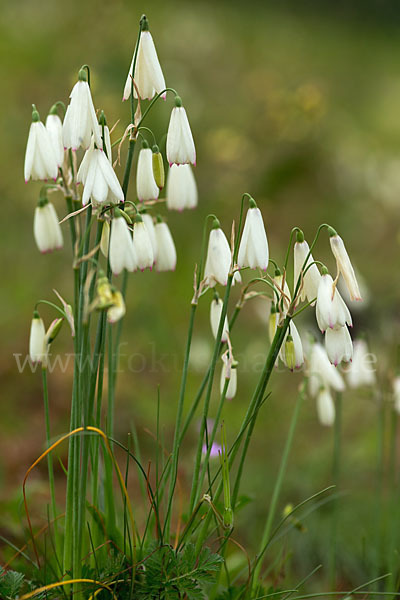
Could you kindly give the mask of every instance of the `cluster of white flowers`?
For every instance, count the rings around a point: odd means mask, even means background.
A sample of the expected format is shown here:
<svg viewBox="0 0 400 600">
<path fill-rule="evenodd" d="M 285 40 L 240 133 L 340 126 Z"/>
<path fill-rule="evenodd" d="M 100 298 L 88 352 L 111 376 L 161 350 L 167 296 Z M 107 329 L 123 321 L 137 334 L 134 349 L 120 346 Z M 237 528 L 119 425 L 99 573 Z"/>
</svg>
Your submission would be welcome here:
<svg viewBox="0 0 400 600">
<path fill-rule="evenodd" d="M 138 270 L 170 271 L 176 268 L 177 256 L 174 241 L 167 223 L 157 214 L 156 220 L 148 211 L 159 199 L 160 192 L 164 187 L 164 159 L 157 144 L 150 148 L 141 131 L 141 101 L 153 99 L 157 95 L 166 97 L 165 81 L 146 17 L 142 17 L 139 41 L 133 57 L 123 95 L 123 100 L 128 99 L 133 88 L 134 98 L 139 98 L 137 118 L 121 139 L 125 140 L 130 129 L 130 140 L 136 140 L 139 135 L 144 139 L 138 154 L 136 180 L 137 204 L 125 202 L 124 192 L 113 166 L 110 133 L 103 111 L 96 112 L 91 93 L 89 71 L 86 65 L 79 70 L 78 79 L 71 92 L 63 121 L 57 113 L 63 102 L 57 102 L 50 110 L 44 125 L 34 104 L 26 151 L 24 172 L 25 180 L 53 180 L 57 183 L 43 185 L 34 217 L 34 237 L 40 252 L 46 253 L 63 247 L 63 237 L 55 206 L 46 198 L 48 189 L 60 190 L 75 202 L 79 200 L 78 185 L 82 184 L 81 202 L 85 211 L 89 205 L 102 224 L 102 231 L 100 249 L 109 262 L 112 273 L 117 276 L 125 269 L 131 272 Z M 197 189 L 191 166 L 196 164 L 196 150 L 186 111 L 179 96 L 175 95 L 166 137 L 166 160 L 169 166 L 166 203 L 168 209 L 179 210 L 197 206 Z M 124 314 L 125 307 L 116 290 L 109 288 L 107 294 L 107 302 L 99 302 L 103 308 L 107 305 L 109 322 L 113 322 Z M 76 210 L 67 217 L 74 218 L 80 211 Z M 106 285 L 103 277 L 103 297 Z"/>
</svg>

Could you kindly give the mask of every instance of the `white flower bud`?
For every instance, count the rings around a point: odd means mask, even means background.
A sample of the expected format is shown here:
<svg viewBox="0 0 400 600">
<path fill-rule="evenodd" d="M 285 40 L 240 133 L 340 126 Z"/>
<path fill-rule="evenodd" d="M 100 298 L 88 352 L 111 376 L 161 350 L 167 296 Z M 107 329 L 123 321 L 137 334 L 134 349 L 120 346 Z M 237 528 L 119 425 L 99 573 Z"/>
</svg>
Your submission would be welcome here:
<svg viewBox="0 0 400 600">
<path fill-rule="evenodd" d="M 98 148 L 102 148 L 102 143 L 100 129 L 97 119 L 85 70 L 81 69 L 79 73 L 79 79 L 73 88 L 70 95 L 70 103 L 67 108 L 63 124 L 63 143 L 65 148 L 70 148 L 75 151 L 82 146 L 85 150 L 90 146 L 92 134 L 94 137 L 94 141 Z"/>
<path fill-rule="evenodd" d="M 353 344 L 353 359 L 346 372 L 347 382 L 351 388 L 357 388 L 363 386 L 373 386 L 376 382 L 375 369 L 371 360 L 368 359 L 373 357 L 369 352 L 366 342 L 361 339 L 355 341 Z"/>
<path fill-rule="evenodd" d="M 35 310 L 31 324 L 29 344 L 29 352 L 30 358 L 33 363 L 39 362 L 40 363 L 44 361 L 46 357 L 45 336 L 45 327 L 43 321 L 40 317 L 38 312 Z"/>
<path fill-rule="evenodd" d="M 317 411 L 319 419 L 322 425 L 327 426 L 333 426 L 335 419 L 335 407 L 333 399 L 329 389 L 323 387 L 320 391 L 317 397 Z"/>
<path fill-rule="evenodd" d="M 153 172 L 153 167 L 152 150 L 147 147 L 143 147 L 139 153 L 137 169 L 137 179 L 136 183 L 138 200 L 143 201 L 154 200 L 158 198 L 159 193 L 159 189 L 156 183 Z"/>
<path fill-rule="evenodd" d="M 170 230 L 167 224 L 163 222 L 158 222 L 155 226 L 155 236 L 157 249 L 155 255 L 155 267 L 158 272 L 175 270 L 176 266 L 177 258 L 175 246 Z"/>
<path fill-rule="evenodd" d="M 63 244 L 63 237 L 57 214 L 52 203 L 41 200 L 35 210 L 33 230 L 34 230 L 34 237 L 38 248 L 41 253 L 53 252 L 53 250 L 62 248 Z"/>
<path fill-rule="evenodd" d="M 261 212 L 257 207 L 255 202 L 251 201 L 249 209 L 247 213 L 239 248 L 238 257 L 238 263 L 239 267 L 259 268 L 265 271 L 268 267 L 269 257 L 269 252 L 268 243 Z"/>
<path fill-rule="evenodd" d="M 218 337 L 217 336 L 218 330 L 221 317 L 223 305 L 223 301 L 219 298 L 214 298 L 211 303 L 210 312 L 210 319 L 211 327 L 214 338 Z M 225 317 L 221 338 L 221 342 L 228 342 L 229 326 L 228 321 L 226 315 Z"/>
<path fill-rule="evenodd" d="M 40 120 L 39 114 L 34 106 L 33 108 L 32 115 L 32 121 L 29 132 L 25 156 L 24 171 L 25 182 L 32 178 L 32 180 L 43 180 L 52 179 L 56 180 L 58 172 L 57 162 L 53 147 L 49 133 L 44 125 Z"/>
<path fill-rule="evenodd" d="M 156 257 L 157 253 L 157 243 L 155 231 L 155 226 L 153 221 L 153 217 L 148 213 L 144 212 L 140 214 L 146 226 L 147 231 L 150 237 L 152 245 L 154 257 Z"/>
<path fill-rule="evenodd" d="M 311 253 L 303 270 L 303 275 L 308 265 L 309 266 L 303 278 L 303 287 L 300 296 L 300 300 L 304 302 L 306 298 L 310 302 L 317 297 L 319 282 L 320 284 L 321 276 L 316 264 L 310 264 L 315 261 Z M 309 252 L 309 245 L 304 239 L 301 242 L 297 241 L 294 246 L 294 285 L 293 289 L 295 289 L 301 273 L 304 263 Z"/>
<path fill-rule="evenodd" d="M 309 387 L 309 392 L 312 397 L 316 397 L 318 394 L 321 387 L 331 387 L 337 391 L 344 391 L 345 388 L 343 380 L 338 370 L 332 365 L 324 348 L 319 343 L 314 343 L 311 348 L 307 370 L 309 379 L 308 383 Z"/>
<path fill-rule="evenodd" d="M 225 385 L 227 378 L 229 381 L 225 397 L 225 399 L 230 400 L 234 398 L 236 394 L 237 390 L 237 365 L 233 361 L 231 366 L 228 364 L 229 360 L 226 355 L 222 355 L 223 364 L 221 372 L 220 387 L 220 392 L 222 396 Z"/>
<path fill-rule="evenodd" d="M 323 273 L 321 277 L 317 295 L 316 310 L 316 319 L 321 332 L 325 332 L 328 328 L 333 329 L 333 328 L 342 327 L 346 324 L 352 327 L 352 321 L 350 313 L 339 292 L 333 284 L 333 278 L 327 273 Z"/>
<path fill-rule="evenodd" d="M 352 360 L 353 354 L 353 344 L 347 326 L 345 326 L 332 329 L 327 329 L 325 333 L 325 345 L 328 356 L 331 362 L 336 366 L 343 361 L 348 362 Z"/>
<path fill-rule="evenodd" d="M 180 98 L 176 96 L 175 100 L 176 106 L 172 109 L 167 136 L 166 149 L 167 159 L 170 165 L 174 164 L 184 164 L 189 163 L 196 164 L 196 154 L 194 142 L 191 130 L 185 109 L 181 104 Z"/>
<path fill-rule="evenodd" d="M 147 267 L 151 269 L 154 263 L 154 255 L 150 236 L 147 230 L 145 223 L 141 220 L 135 223 L 133 231 L 133 242 L 137 259 L 137 265 L 140 270 L 144 271 Z"/>
<path fill-rule="evenodd" d="M 304 364 L 304 357 L 301 339 L 295 324 L 291 321 L 280 351 L 280 357 L 284 364 L 292 371 L 296 368 L 297 370 Z"/>
<path fill-rule="evenodd" d="M 181 211 L 186 208 L 190 209 L 197 207 L 198 197 L 197 186 L 190 164 L 184 164 L 178 165 L 176 164 L 172 164 L 168 174 L 166 192 L 166 203 L 168 209 Z"/>
<path fill-rule="evenodd" d="M 62 128 L 62 122 L 60 118 L 56 112 L 56 106 L 54 113 L 52 108 L 47 117 L 45 126 L 49 136 L 52 145 L 54 157 L 59 168 L 62 166 L 64 159 L 64 150 Z"/>
<path fill-rule="evenodd" d="M 226 286 L 231 265 L 231 251 L 228 242 L 224 233 L 220 227 L 218 221 L 216 221 L 214 226 L 210 233 L 208 246 L 207 257 L 205 267 L 204 276 L 207 286 L 214 287 L 218 283 Z M 233 285 L 235 281 L 241 281 L 240 275 L 237 271 L 234 276 Z"/>
<path fill-rule="evenodd" d="M 113 274 L 117 275 L 122 272 L 124 268 L 131 272 L 135 271 L 138 265 L 136 253 L 134 246 L 131 232 L 128 227 L 127 223 L 118 210 L 116 210 L 115 218 L 112 220 L 111 227 L 109 254 L 110 265 Z"/>
<path fill-rule="evenodd" d="M 141 99 L 151 99 L 165 89 L 165 82 L 153 40 L 150 31 L 146 30 L 142 30 L 140 37 L 134 76 L 133 77 Z M 130 97 L 132 84 L 132 76 L 133 62 L 134 58 L 132 58 L 123 94 L 123 102 Z M 134 97 L 137 98 L 137 93 L 134 87 Z M 163 94 L 163 99 L 167 94 Z"/>
<path fill-rule="evenodd" d="M 109 243 L 110 233 L 110 225 L 108 221 L 104 221 L 103 225 L 101 238 L 100 245 L 100 249 L 103 255 L 107 260 L 108 258 Z"/>
<path fill-rule="evenodd" d="M 351 300 L 362 300 L 359 288 L 353 267 L 343 241 L 341 237 L 332 229 L 330 237 L 330 243 L 332 251 L 337 262 L 338 269 L 344 279 L 350 295 Z"/>
</svg>

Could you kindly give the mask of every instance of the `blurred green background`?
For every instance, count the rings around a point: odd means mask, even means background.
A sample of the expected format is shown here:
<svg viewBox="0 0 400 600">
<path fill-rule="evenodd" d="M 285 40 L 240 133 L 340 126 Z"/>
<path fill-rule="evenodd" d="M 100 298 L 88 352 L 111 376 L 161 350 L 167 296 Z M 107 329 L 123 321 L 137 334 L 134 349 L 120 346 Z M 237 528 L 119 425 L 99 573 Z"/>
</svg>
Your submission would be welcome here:
<svg viewBox="0 0 400 600">
<path fill-rule="evenodd" d="M 300 225 L 309 241 L 321 222 L 328 222 L 339 231 L 366 286 L 365 302 L 354 311 L 354 336 L 366 331 L 372 352 L 377 355 L 380 390 L 387 400 L 396 363 L 395 357 L 399 331 L 399 310 L 400 80 L 400 7 L 397 2 L 247 2 L 125 2 L 20 0 L 14 3 L 3 0 L 0 31 L 2 98 L 0 151 L 2 170 L 0 189 L 3 206 L 0 242 L 2 257 L 1 366 L 2 392 L 0 433 L 1 533 L 10 539 L 21 539 L 20 485 L 25 471 L 44 446 L 40 376 L 27 370 L 19 374 L 14 353 L 26 354 L 32 307 L 38 298 L 53 299 L 53 287 L 70 299 L 72 286 L 71 256 L 66 225 L 64 251 L 41 257 L 34 244 L 31 222 L 41 183 L 23 184 L 23 160 L 33 101 L 43 118 L 56 99 L 66 102 L 80 66 L 87 62 L 92 68 L 92 91 L 96 108 L 104 108 L 110 125 L 119 120 L 113 140 L 120 136 L 129 121 L 129 106 L 120 101 L 137 33 L 138 19 L 146 11 L 167 83 L 178 90 L 187 109 L 197 147 L 198 210 L 167 214 L 178 252 L 178 268 L 173 274 L 135 273 L 130 278 L 118 389 L 116 422 L 117 436 L 124 441 L 133 421 L 137 429 L 145 462 L 153 457 L 157 388 L 161 388 L 161 414 L 167 450 L 170 450 L 192 289 L 193 267 L 199 256 L 203 219 L 211 211 L 218 215 L 228 235 L 233 217 L 237 220 L 242 192 L 254 195 L 265 217 L 272 258 L 283 261 L 291 227 Z M 338 540 L 342 586 L 355 585 L 372 577 L 374 525 L 376 518 L 377 408 L 370 391 L 345 392 L 342 489 Z M 258 535 L 266 513 L 301 375 L 279 369 L 272 379 L 272 393 L 258 422 L 244 477 L 244 492 L 254 500 L 236 517 L 237 537 L 253 554 L 258 544 Z M 303 409 L 280 505 L 298 502 L 331 483 L 333 432 L 319 425 L 313 402 L 307 401 Z M 257 373 L 268 346 L 267 325 L 253 303 L 244 308 L 231 339 L 239 362 L 239 392 L 224 412 L 229 439 L 233 439 L 257 380 Z M 303 533 L 295 529 L 284 541 L 276 581 L 290 571 L 299 579 L 320 563 L 327 563 L 330 504 L 308 516 Z M 210 295 L 200 303 L 196 325 L 187 401 L 192 399 L 213 346 L 208 324 Z M 56 368 L 49 382 L 54 436 L 67 430 L 73 361 L 65 372 Z M 183 495 L 189 483 L 197 433 L 195 424 L 188 435 L 180 472 Z M 32 479 L 39 517 L 44 518 L 48 487 L 44 466 Z M 148 122 L 160 139 L 166 130 L 172 102 L 161 103 Z M 313 255 L 334 268 L 326 236 Z M 299 318 L 301 331 L 315 330 L 313 310 Z M 66 327 L 56 349 L 63 353 L 73 352 Z M 59 215 L 66 214 L 61 196 L 55 200 Z M 390 530 L 396 515 L 386 512 Z M 326 581 L 326 567 L 314 579 Z M 135 191 L 133 175 L 129 194 Z M 52 313 L 42 310 L 48 322 Z M 123 166 L 116 171 L 121 180 Z"/>
</svg>

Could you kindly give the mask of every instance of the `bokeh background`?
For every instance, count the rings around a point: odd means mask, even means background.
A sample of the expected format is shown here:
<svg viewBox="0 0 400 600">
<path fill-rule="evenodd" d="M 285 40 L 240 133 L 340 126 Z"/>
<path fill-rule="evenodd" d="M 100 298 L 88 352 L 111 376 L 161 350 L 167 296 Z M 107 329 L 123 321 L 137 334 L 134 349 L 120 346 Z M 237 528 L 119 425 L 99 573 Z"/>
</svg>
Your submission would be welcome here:
<svg viewBox="0 0 400 600">
<path fill-rule="evenodd" d="M 129 106 L 120 102 L 142 11 L 147 13 L 166 80 L 183 97 L 197 145 L 198 210 L 167 215 L 178 251 L 178 270 L 170 274 L 136 273 L 130 278 L 117 399 L 116 431 L 121 440 L 135 424 L 145 462 L 153 457 L 158 384 L 161 391 L 161 417 L 167 452 L 170 448 L 190 305 L 194 264 L 198 260 L 204 216 L 216 212 L 227 234 L 238 215 L 242 192 L 251 192 L 262 209 L 269 237 L 271 257 L 283 262 L 291 227 L 300 225 L 309 241 L 322 221 L 331 223 L 344 238 L 365 287 L 365 302 L 354 310 L 354 337 L 364 333 L 377 360 L 380 397 L 390 402 L 390 383 L 395 371 L 399 330 L 400 62 L 400 8 L 396 2 L 309 2 L 298 0 L 278 2 L 127 2 L 3 0 L 0 30 L 2 98 L 0 147 L 2 172 L 0 187 L 3 209 L 1 221 L 1 309 L 0 533 L 18 544 L 24 536 L 20 486 L 26 469 L 43 448 L 44 436 L 40 376 L 25 368 L 21 374 L 14 354 L 26 355 L 31 313 L 37 298 L 53 299 L 53 287 L 69 299 L 73 283 L 67 227 L 64 251 L 41 257 L 34 244 L 31 221 L 41 184 L 23 184 L 23 160 L 33 101 L 44 119 L 54 101 L 67 99 L 81 64 L 88 63 L 92 70 L 92 90 L 96 108 L 104 108 L 110 125 L 119 120 L 113 139 L 119 138 L 129 121 Z M 376 391 L 361 390 L 344 393 L 342 467 L 338 541 L 341 585 L 356 585 L 375 575 L 374 524 L 383 510 L 388 520 L 387 532 L 393 528 L 396 516 L 386 508 L 391 471 L 385 469 L 382 504 L 377 503 L 379 442 Z M 272 392 L 258 422 L 244 477 L 244 492 L 252 501 L 236 516 L 237 537 L 252 554 L 258 546 L 258 533 L 265 517 L 301 375 L 279 370 L 273 375 Z M 319 425 L 313 401 L 307 401 L 302 410 L 280 506 L 299 502 L 332 482 L 333 431 Z M 249 303 L 243 310 L 232 338 L 239 364 L 238 396 L 227 405 L 224 415 L 229 438 L 233 440 L 268 347 L 266 307 Z M 275 547 L 281 554 L 274 572 L 277 582 L 289 572 L 296 582 L 320 562 L 325 564 L 329 546 L 331 503 L 309 514 L 302 528 L 295 529 Z M 205 297 L 198 311 L 187 395 L 188 405 L 206 368 L 213 343 L 208 323 L 210 297 Z M 67 369 L 56 367 L 49 381 L 53 435 L 67 431 L 73 361 L 67 362 Z M 36 513 L 44 518 L 47 495 L 46 468 L 37 471 L 31 485 Z M 186 494 L 197 436 L 195 423 L 187 437 L 180 475 L 182 490 Z M 153 127 L 159 139 L 166 130 L 172 100 L 160 104 L 146 125 Z M 323 236 L 314 255 L 334 269 L 327 238 Z M 390 408 L 386 412 L 384 454 L 396 438 Z M 301 331 L 315 331 L 313 310 L 299 318 Z M 57 348 L 62 357 L 73 350 L 65 328 Z M 327 580 L 328 572 L 323 567 L 314 578 L 315 585 Z M 55 199 L 60 216 L 65 213 L 62 197 Z M 62 488 L 62 469 L 56 474 Z M 134 175 L 129 192 L 134 196 Z"/>
</svg>

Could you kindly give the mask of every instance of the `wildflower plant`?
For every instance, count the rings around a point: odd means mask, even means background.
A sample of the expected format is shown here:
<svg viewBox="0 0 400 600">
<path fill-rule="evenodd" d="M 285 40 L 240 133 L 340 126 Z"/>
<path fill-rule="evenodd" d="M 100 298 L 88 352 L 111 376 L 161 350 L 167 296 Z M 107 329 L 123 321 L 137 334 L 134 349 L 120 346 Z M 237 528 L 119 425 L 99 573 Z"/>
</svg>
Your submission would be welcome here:
<svg viewBox="0 0 400 600">
<path fill-rule="evenodd" d="M 204 224 L 201 249 L 195 273 L 173 441 L 163 470 L 153 487 L 136 451 L 114 439 L 115 394 L 119 345 L 124 316 L 131 302 L 126 297 L 127 277 L 139 277 L 142 270 L 170 271 L 176 269 L 177 255 L 173 237 L 162 212 L 196 207 L 198 199 L 193 167 L 196 163 L 195 144 L 183 100 L 174 89 L 166 86 L 147 18 L 143 15 L 123 95 L 130 105 L 130 120 L 121 139 L 115 141 L 103 111 L 97 111 L 91 95 L 89 66 L 82 66 L 61 123 L 62 102 L 54 104 L 44 126 L 34 106 L 26 153 L 25 179 L 43 180 L 33 228 L 39 252 L 50 252 L 61 247 L 69 227 L 73 257 L 74 297 L 69 303 L 57 293 L 59 304 L 39 299 L 34 308 L 30 340 L 31 359 L 42 366 L 47 448 L 35 464 L 47 458 L 51 498 L 49 520 L 53 534 L 52 581 L 41 570 L 43 550 L 31 524 L 26 494 L 27 473 L 24 483 L 24 496 L 34 556 L 36 586 L 25 598 L 43 593 L 83 598 L 110 595 L 115 598 L 179 598 L 230 597 L 222 578 L 224 556 L 235 525 L 247 453 L 275 364 L 281 360 L 290 371 L 298 371 L 306 359 L 307 369 L 295 410 L 283 462 L 270 505 L 258 555 L 250 559 L 250 575 L 240 578 L 235 597 L 252 598 L 261 592 L 263 559 L 271 538 L 279 491 L 299 409 L 308 383 L 310 395 L 316 399 L 323 424 L 331 424 L 335 415 L 329 390 L 344 390 L 344 382 L 333 365 L 351 359 L 350 313 L 335 285 L 341 272 L 354 300 L 361 299 L 355 275 L 342 239 L 329 225 L 321 224 L 309 246 L 298 226 L 291 231 L 283 265 L 270 258 L 268 239 L 261 211 L 249 193 L 244 193 L 238 206 L 238 216 L 227 236 L 216 215 L 208 215 Z M 239 430 L 234 432 L 228 418 L 221 427 L 224 401 L 234 402 L 240 388 L 240 362 L 235 361 L 234 332 L 243 305 L 259 295 L 270 297 L 271 311 L 269 330 L 271 340 L 259 378 L 250 397 L 242 392 L 247 408 Z M 55 345 L 63 322 L 68 323 L 75 355 L 69 432 L 54 441 L 51 434 L 50 407 L 47 388 L 47 356 L 51 345 Z M 188 412 L 184 412 L 189 361 L 196 314 L 201 304 L 210 316 L 210 338 L 214 342 L 211 360 Z M 180 448 L 198 410 L 202 416 L 190 488 L 185 494 L 185 514 L 179 512 L 176 501 Z M 136 464 L 148 498 L 147 521 L 139 522 L 126 485 L 130 460 Z M 150 128 L 149 119 L 158 101 L 172 93 L 174 101 L 166 137 L 166 153 Z M 68 443 L 65 512 L 56 503 L 52 453 L 61 443 Z M 317 323 L 326 337 L 326 350 L 316 342 L 305 352 L 297 317 L 304 310 L 316 311 Z M 321 234 L 328 234 L 338 273 L 332 273 L 314 257 Z M 118 144 L 118 157 L 127 143 L 127 157 L 121 183 L 111 153 Z M 47 330 L 39 312 L 42 304 L 50 305 L 56 318 Z M 113 453 L 117 446 L 127 452 L 127 469 L 124 476 Z M 59 191 L 64 197 L 67 214 L 58 224 L 64 209 L 47 198 Z M 294 280 L 289 282 L 289 260 L 294 242 Z M 212 428 L 208 428 L 212 398 L 218 399 Z M 106 361 L 108 368 L 106 419 L 103 415 Z M 240 286 L 239 297 L 232 311 L 232 287 Z M 211 462 L 217 447 L 221 466 Z M 218 552 L 209 549 L 217 541 Z M 135 186 L 132 181 L 136 161 Z M 115 478 L 121 494 L 116 493 Z"/>
</svg>

